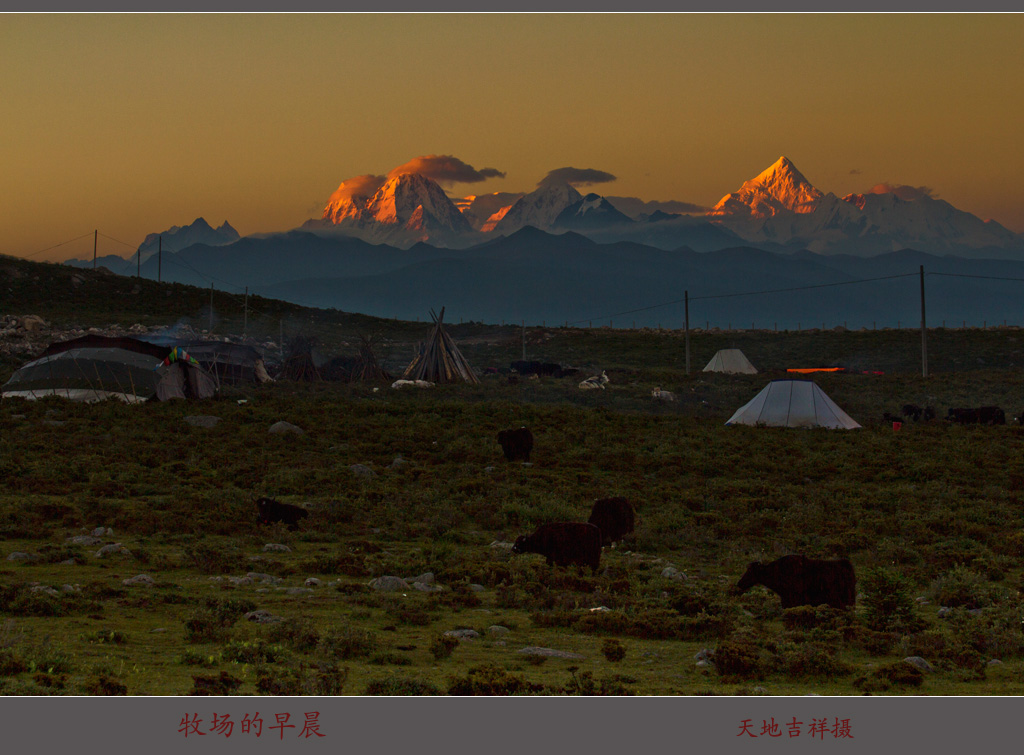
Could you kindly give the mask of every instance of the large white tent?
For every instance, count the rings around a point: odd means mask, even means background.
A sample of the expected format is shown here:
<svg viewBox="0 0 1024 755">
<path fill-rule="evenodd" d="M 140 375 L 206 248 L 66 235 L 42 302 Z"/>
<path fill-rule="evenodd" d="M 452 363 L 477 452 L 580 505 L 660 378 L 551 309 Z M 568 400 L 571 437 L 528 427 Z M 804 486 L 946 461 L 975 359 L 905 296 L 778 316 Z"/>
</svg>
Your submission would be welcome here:
<svg viewBox="0 0 1024 755">
<path fill-rule="evenodd" d="M 854 429 L 862 427 L 841 409 L 812 381 L 800 380 L 774 380 L 762 389 L 753 399 L 736 411 L 726 424 L 758 425 L 784 427 L 821 427 L 837 429 Z"/>
<path fill-rule="evenodd" d="M 718 372 L 734 374 L 757 374 L 757 369 L 753 366 L 740 349 L 724 349 L 718 351 L 705 367 L 703 372 Z"/>
</svg>

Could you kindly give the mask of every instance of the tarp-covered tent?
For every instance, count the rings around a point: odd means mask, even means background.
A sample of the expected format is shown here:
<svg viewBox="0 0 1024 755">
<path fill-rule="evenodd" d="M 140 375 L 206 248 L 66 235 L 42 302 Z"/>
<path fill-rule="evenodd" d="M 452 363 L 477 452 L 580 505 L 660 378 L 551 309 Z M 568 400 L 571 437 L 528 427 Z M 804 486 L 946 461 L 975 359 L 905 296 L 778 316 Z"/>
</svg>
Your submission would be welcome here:
<svg viewBox="0 0 1024 755">
<path fill-rule="evenodd" d="M 216 378 L 205 370 L 181 348 L 170 349 L 131 338 L 113 338 L 94 335 L 52 344 L 38 357 L 16 371 L 2 389 L 2 398 L 20 397 L 34 399 L 55 395 L 74 400 L 97 401 L 113 397 L 129 403 L 176 398 L 208 398 L 214 396 L 219 387 Z"/>
<path fill-rule="evenodd" d="M 263 355 L 256 349 L 247 345 L 215 341 L 192 341 L 182 344 L 186 351 L 200 363 L 207 370 L 216 374 L 221 384 L 231 385 L 261 383 L 272 380 L 266 370 Z"/>
<path fill-rule="evenodd" d="M 839 429 L 854 429 L 862 427 L 836 405 L 814 382 L 803 380 L 773 380 L 752 399 L 737 411 L 725 424 L 730 425 L 738 424 L 789 427 L 821 427 Z"/>
<path fill-rule="evenodd" d="M 719 372 L 733 374 L 757 374 L 757 370 L 739 349 L 724 349 L 718 351 L 703 370 L 703 372 Z"/>
</svg>

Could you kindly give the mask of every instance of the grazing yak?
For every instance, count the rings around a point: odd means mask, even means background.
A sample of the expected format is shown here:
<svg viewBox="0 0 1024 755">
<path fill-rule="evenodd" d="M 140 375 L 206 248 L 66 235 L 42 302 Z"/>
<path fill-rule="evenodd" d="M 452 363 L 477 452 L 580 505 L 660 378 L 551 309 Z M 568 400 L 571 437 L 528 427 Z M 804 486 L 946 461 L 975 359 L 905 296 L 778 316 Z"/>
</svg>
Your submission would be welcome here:
<svg viewBox="0 0 1024 755">
<path fill-rule="evenodd" d="M 575 522 L 559 522 L 540 525 L 531 535 L 524 535 L 517 538 L 512 547 L 512 552 L 517 554 L 530 553 L 537 553 L 545 556 L 548 565 L 568 566 L 574 564 L 581 566 L 590 566 L 594 573 L 598 570 L 601 551 L 601 532 L 594 524 Z"/>
<path fill-rule="evenodd" d="M 597 500 L 594 504 L 588 521 L 601 531 L 602 545 L 609 545 L 620 540 L 627 534 L 634 531 L 634 510 L 625 497 L 612 497 Z"/>
<path fill-rule="evenodd" d="M 921 420 L 924 410 L 920 406 L 912 404 L 904 404 L 901 409 L 901 414 L 908 419 L 917 422 Z"/>
<path fill-rule="evenodd" d="M 262 524 L 269 524 L 279 522 L 286 523 L 291 530 L 296 529 L 299 520 L 307 517 L 309 513 L 306 509 L 290 504 L 282 503 L 270 498 L 262 497 L 256 501 L 258 512 L 258 521 Z"/>
<path fill-rule="evenodd" d="M 985 406 L 977 408 L 949 408 L 947 416 L 947 421 L 963 424 L 1005 425 L 1005 411 L 997 406 Z"/>
<path fill-rule="evenodd" d="M 787 555 L 770 563 L 752 562 L 734 588 L 735 594 L 741 594 L 757 584 L 763 585 L 780 596 L 782 608 L 789 608 L 797 606 L 826 604 L 835 608 L 843 608 L 855 605 L 856 581 L 853 566 L 847 559 L 831 560 L 820 560 L 808 558 L 802 555 Z"/>
<path fill-rule="evenodd" d="M 505 458 L 509 461 L 529 461 L 530 453 L 533 447 L 534 439 L 531 431 L 524 426 L 517 429 L 498 431 L 497 439 L 502 448 Z"/>
</svg>

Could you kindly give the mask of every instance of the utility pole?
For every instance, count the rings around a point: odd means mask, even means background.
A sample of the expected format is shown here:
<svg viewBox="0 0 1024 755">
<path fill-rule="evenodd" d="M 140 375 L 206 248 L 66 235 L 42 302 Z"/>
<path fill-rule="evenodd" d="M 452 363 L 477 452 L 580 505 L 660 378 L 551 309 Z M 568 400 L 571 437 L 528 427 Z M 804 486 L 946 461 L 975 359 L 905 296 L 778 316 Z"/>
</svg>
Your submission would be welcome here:
<svg viewBox="0 0 1024 755">
<path fill-rule="evenodd" d="M 522 358 L 524 362 L 526 359 L 526 353 L 525 330 L 525 319 L 522 322 Z"/>
<path fill-rule="evenodd" d="M 137 250 L 137 278 L 141 278 L 141 250 Z"/>
<path fill-rule="evenodd" d="M 245 288 L 244 313 L 243 336 L 247 333 L 247 313 L 248 287 Z"/>
<path fill-rule="evenodd" d="M 690 358 L 690 347 L 689 324 L 688 297 L 688 289 L 684 293 L 684 304 L 685 326 L 685 342 L 686 374 L 690 374 L 691 363 Z"/>
<path fill-rule="evenodd" d="M 162 281 L 162 235 L 158 237 L 158 283 Z"/>
<path fill-rule="evenodd" d="M 921 309 L 921 328 L 922 350 L 922 377 L 928 377 L 927 342 L 926 323 L 925 296 L 924 268 L 921 264 L 920 269 Z"/>
<path fill-rule="evenodd" d="M 97 256 L 98 234 L 98 230 L 94 230 L 94 260 L 93 269 L 96 269 L 97 263 Z"/>
<path fill-rule="evenodd" d="M 211 282 L 210 291 L 210 301 L 209 324 L 209 331 L 212 332 L 213 324 L 213 310 L 214 288 L 213 282 Z"/>
</svg>

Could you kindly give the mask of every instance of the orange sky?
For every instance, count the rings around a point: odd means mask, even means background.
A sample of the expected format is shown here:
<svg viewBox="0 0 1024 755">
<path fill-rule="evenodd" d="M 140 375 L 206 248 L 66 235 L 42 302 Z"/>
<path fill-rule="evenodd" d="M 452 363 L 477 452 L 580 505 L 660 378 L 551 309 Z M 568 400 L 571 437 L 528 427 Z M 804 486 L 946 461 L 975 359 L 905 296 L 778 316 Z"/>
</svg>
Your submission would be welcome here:
<svg viewBox="0 0 1024 755">
<path fill-rule="evenodd" d="M 602 194 L 710 205 L 786 154 L 816 187 L 841 195 L 886 182 L 926 187 L 958 207 L 1024 232 L 1024 151 L 1021 147 L 1024 19 L 1018 15 L 118 15 L 4 15 L 0 24 L 0 208 L 0 252 L 23 256 L 97 229 L 129 246 L 101 239 L 100 254 L 128 254 L 150 233 L 204 217 L 215 226 L 227 219 L 243 234 L 286 230 L 319 213 L 343 178 L 382 174 L 422 154 L 452 155 L 478 169 L 492 167 L 506 176 L 453 186 L 453 194 L 532 190 L 550 170 L 569 166 L 611 172 L 618 180 L 592 188 Z M 49 260 L 92 255 L 91 237 L 32 257 Z"/>
</svg>

